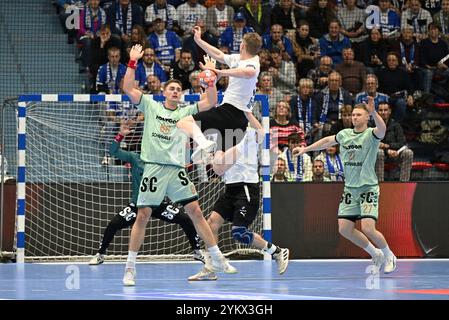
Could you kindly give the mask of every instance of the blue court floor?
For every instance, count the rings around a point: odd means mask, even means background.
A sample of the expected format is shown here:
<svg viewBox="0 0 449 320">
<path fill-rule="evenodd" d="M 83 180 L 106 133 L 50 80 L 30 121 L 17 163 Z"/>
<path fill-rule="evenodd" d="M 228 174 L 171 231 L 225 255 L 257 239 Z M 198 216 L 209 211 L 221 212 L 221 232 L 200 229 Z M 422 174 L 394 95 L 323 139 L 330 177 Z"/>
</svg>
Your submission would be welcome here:
<svg viewBox="0 0 449 320">
<path fill-rule="evenodd" d="M 161 300 L 311 300 L 358 299 L 424 299 L 428 300 L 441 299 L 449 299 L 449 260 L 399 260 L 397 271 L 390 275 L 382 274 L 378 277 L 370 275 L 369 260 L 292 260 L 287 271 L 283 276 L 277 275 L 277 268 L 274 261 L 230 261 L 240 271 L 236 275 L 219 275 L 218 281 L 192 282 L 187 281 L 187 277 L 197 272 L 203 266 L 199 262 L 161 263 L 138 263 L 137 268 L 137 282 L 135 287 L 122 287 L 124 263 L 108 263 L 98 266 L 90 266 L 86 264 L 8 264 L 0 264 L 0 299 L 91 300 Z"/>
</svg>

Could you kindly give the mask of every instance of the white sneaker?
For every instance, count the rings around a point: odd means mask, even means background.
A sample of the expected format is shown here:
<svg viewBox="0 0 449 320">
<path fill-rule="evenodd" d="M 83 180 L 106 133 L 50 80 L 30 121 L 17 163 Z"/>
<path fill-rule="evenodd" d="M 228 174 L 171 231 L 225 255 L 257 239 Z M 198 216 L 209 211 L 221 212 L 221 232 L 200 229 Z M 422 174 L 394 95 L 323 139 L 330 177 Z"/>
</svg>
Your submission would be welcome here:
<svg viewBox="0 0 449 320">
<path fill-rule="evenodd" d="M 98 265 L 103 263 L 105 259 L 103 254 L 98 253 L 89 261 L 89 265 Z"/>
<path fill-rule="evenodd" d="M 396 269 L 397 263 L 397 259 L 395 255 L 392 254 L 387 257 L 386 256 L 384 267 L 384 273 L 386 273 L 386 274 L 394 272 Z"/>
<path fill-rule="evenodd" d="M 127 268 L 126 267 L 125 272 L 123 279 L 123 284 L 126 286 L 135 286 L 135 284 L 136 270 L 131 268 Z"/>
<path fill-rule="evenodd" d="M 374 267 L 371 273 L 373 274 L 377 274 L 380 272 L 381 268 L 385 261 L 385 257 L 383 253 L 380 249 L 376 249 L 377 253 L 375 255 L 372 259 L 372 262 Z"/>
<path fill-rule="evenodd" d="M 196 274 L 187 278 L 190 281 L 216 281 L 218 278 L 214 272 L 204 267 L 203 269 Z"/>
<path fill-rule="evenodd" d="M 201 163 L 199 162 L 207 163 L 207 161 L 210 161 L 210 155 L 213 151 L 216 145 L 215 141 L 207 140 L 207 144 L 206 142 L 204 146 L 198 146 L 194 152 L 192 154 L 191 158 L 193 163 Z"/>
<path fill-rule="evenodd" d="M 285 248 L 281 248 L 281 252 L 277 254 L 273 254 L 273 256 L 275 259 L 278 266 L 278 271 L 281 276 L 286 270 L 288 266 L 289 260 L 289 249 Z"/>
<path fill-rule="evenodd" d="M 195 260 L 202 262 L 204 265 L 205 263 L 205 258 L 201 250 L 194 250 L 193 256 L 194 260 Z"/>
<path fill-rule="evenodd" d="M 209 269 L 214 272 L 223 272 L 229 274 L 234 274 L 238 272 L 238 270 L 230 264 L 228 260 L 224 257 L 221 258 L 217 260 L 213 259 L 212 258 Z"/>
</svg>

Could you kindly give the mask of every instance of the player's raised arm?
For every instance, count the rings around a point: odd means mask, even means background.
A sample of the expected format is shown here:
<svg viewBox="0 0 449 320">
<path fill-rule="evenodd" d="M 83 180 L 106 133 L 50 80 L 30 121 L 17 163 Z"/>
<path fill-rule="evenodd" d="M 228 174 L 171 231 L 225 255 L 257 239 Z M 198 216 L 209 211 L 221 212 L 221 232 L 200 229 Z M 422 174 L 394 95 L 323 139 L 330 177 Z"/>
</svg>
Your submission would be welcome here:
<svg viewBox="0 0 449 320">
<path fill-rule="evenodd" d="M 292 150 L 293 154 L 295 154 L 299 153 L 299 155 L 312 151 L 317 151 L 321 150 L 326 149 L 339 143 L 336 140 L 335 135 L 331 135 L 333 136 L 329 136 L 325 137 L 306 147 L 300 146 L 302 147 L 297 147 Z"/>
<path fill-rule="evenodd" d="M 217 70 L 213 70 L 217 73 L 218 77 L 230 76 L 232 77 L 249 79 L 255 76 L 257 76 L 257 70 L 252 66 L 248 66 L 241 68 L 243 67 L 229 69 Z"/>
<path fill-rule="evenodd" d="M 129 54 L 130 58 L 126 72 L 124 78 L 123 89 L 130 99 L 132 103 L 137 104 L 139 103 L 142 95 L 142 92 L 135 87 L 135 71 L 137 67 L 137 63 L 140 58 L 142 58 L 143 54 L 142 46 L 137 44 L 132 47 Z"/>
<path fill-rule="evenodd" d="M 120 160 L 131 163 L 132 161 L 133 155 L 132 157 L 133 152 L 125 151 L 120 148 L 120 144 L 123 139 L 129 134 L 135 131 L 130 128 L 130 121 L 122 121 L 121 123 L 119 132 L 111 143 L 109 151 L 110 154 Z"/>
<path fill-rule="evenodd" d="M 217 93 L 216 84 L 217 78 L 216 74 L 212 71 L 204 71 L 200 73 L 200 83 L 205 89 L 205 93 L 201 95 L 201 99 L 198 103 L 198 108 L 199 112 L 208 110 L 216 105 L 218 100 Z M 204 58 L 206 70 L 210 68 L 215 69 L 216 60 L 208 56 L 204 56 Z"/>
<path fill-rule="evenodd" d="M 382 118 L 377 112 L 375 109 L 374 101 L 374 97 L 368 97 L 369 101 L 368 99 L 367 109 L 369 113 L 373 118 L 376 126 L 373 132 L 376 137 L 380 140 L 384 138 L 386 131 L 386 125 Z"/>
<path fill-rule="evenodd" d="M 224 63 L 224 53 L 220 50 L 207 43 L 207 42 L 201 39 L 201 29 L 198 25 L 193 28 L 194 40 L 208 55 L 209 55 L 214 59 L 220 62 L 220 63 Z"/>
</svg>

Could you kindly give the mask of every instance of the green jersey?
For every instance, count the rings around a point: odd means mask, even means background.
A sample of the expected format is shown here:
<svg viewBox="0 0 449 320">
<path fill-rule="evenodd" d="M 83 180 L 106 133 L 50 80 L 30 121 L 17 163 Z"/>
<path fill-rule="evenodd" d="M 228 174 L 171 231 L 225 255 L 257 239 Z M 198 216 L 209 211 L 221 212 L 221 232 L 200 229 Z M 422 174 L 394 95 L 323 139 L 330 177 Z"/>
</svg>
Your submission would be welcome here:
<svg viewBox="0 0 449 320">
<path fill-rule="evenodd" d="M 187 116 L 198 113 L 198 104 L 193 105 L 179 106 L 174 110 L 167 109 L 163 104 L 154 100 L 146 95 L 142 95 L 140 103 L 136 107 L 143 112 L 145 117 L 144 128 L 141 146 L 141 158 L 145 163 L 149 163 L 165 165 L 171 165 L 180 167 L 184 167 L 186 163 L 186 146 L 188 139 L 184 133 L 176 127 L 176 123 L 181 119 Z"/>
<path fill-rule="evenodd" d="M 345 186 L 353 188 L 357 188 L 362 186 L 377 185 L 378 181 L 375 171 L 375 167 L 380 141 L 373 132 L 374 128 L 368 128 L 362 132 L 356 132 L 352 129 L 345 129 L 340 131 L 335 138 L 340 145 L 340 156 L 343 163 L 345 178 Z"/>
<path fill-rule="evenodd" d="M 132 185 L 132 189 L 131 202 L 136 204 L 139 192 L 140 183 L 142 178 L 142 176 L 144 169 L 144 164 L 140 158 L 140 156 L 138 153 L 127 151 L 120 149 L 120 143 L 114 140 L 111 144 L 109 151 L 111 155 L 123 161 L 131 164 Z"/>
</svg>

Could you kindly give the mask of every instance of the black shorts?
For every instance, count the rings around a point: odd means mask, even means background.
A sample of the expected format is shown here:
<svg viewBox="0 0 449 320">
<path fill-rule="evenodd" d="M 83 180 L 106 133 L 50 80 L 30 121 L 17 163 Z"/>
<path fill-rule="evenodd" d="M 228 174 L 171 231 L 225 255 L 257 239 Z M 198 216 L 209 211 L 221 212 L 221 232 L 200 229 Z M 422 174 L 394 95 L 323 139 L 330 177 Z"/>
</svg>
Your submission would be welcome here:
<svg viewBox="0 0 449 320">
<path fill-rule="evenodd" d="M 193 115 L 193 117 L 200 126 L 202 132 L 206 135 L 214 135 L 219 134 L 217 141 L 217 150 L 226 150 L 236 145 L 244 136 L 244 134 L 248 125 L 248 121 L 243 111 L 229 104 L 225 103 L 215 108 Z"/>
<path fill-rule="evenodd" d="M 233 223 L 234 226 L 243 226 L 248 227 L 255 219 L 258 213 L 260 200 L 260 188 L 259 184 L 236 184 L 234 185 L 226 185 L 225 193 L 221 195 L 215 204 L 213 210 L 219 214 L 225 220 Z M 245 187 L 248 190 L 248 196 L 245 191 Z M 247 200 L 249 195 L 249 201 Z"/>
</svg>

